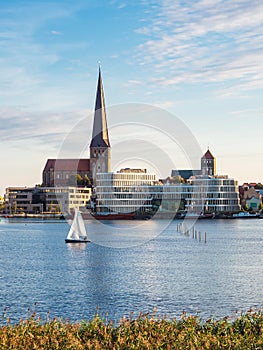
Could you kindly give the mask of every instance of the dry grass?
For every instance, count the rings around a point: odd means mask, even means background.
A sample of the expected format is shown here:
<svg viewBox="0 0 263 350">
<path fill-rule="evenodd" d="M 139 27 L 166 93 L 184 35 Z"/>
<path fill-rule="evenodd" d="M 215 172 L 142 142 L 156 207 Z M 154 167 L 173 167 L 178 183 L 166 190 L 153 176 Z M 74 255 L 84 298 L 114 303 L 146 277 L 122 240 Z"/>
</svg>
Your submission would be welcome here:
<svg viewBox="0 0 263 350">
<path fill-rule="evenodd" d="M 197 316 L 187 315 L 183 313 L 180 319 L 171 320 L 142 314 L 136 318 L 122 319 L 117 327 L 110 321 L 105 322 L 97 315 L 90 321 L 84 321 L 75 324 L 57 319 L 43 322 L 34 312 L 27 320 L 21 320 L 19 324 L 11 324 L 10 320 L 4 319 L 0 328 L 0 350 L 16 349 L 27 350 L 40 349 L 51 350 L 56 349 L 61 350 L 65 349 L 70 350 L 99 349 L 107 350 L 114 349 L 122 350 L 135 349 L 141 350 L 146 349 L 223 349 L 263 349 L 263 310 L 255 311 L 251 310 L 231 320 L 226 317 L 220 320 L 209 319 L 203 323 Z"/>
</svg>

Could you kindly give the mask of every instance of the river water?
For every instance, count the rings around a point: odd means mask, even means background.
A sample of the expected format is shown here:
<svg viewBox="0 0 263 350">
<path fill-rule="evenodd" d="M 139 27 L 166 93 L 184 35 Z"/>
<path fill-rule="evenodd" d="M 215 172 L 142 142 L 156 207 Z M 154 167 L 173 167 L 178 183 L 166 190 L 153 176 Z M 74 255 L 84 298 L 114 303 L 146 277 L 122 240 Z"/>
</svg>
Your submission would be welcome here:
<svg viewBox="0 0 263 350">
<path fill-rule="evenodd" d="M 211 317 L 217 318 L 254 308 L 259 309 L 263 303 L 263 220 L 257 219 L 241 220 L 200 220 L 196 222 L 187 222 L 189 229 L 189 236 L 177 231 L 180 221 L 151 220 L 145 221 L 122 221 L 102 222 L 90 221 L 86 222 L 87 231 L 92 243 L 81 245 L 67 245 L 64 240 L 70 227 L 66 221 L 17 220 L 5 221 L 1 219 L 0 227 L 0 313 L 7 307 L 7 315 L 13 323 L 26 316 L 28 308 L 33 309 L 36 302 L 36 312 L 44 319 L 48 317 L 58 317 L 75 321 L 92 318 L 98 309 L 99 313 L 104 319 L 107 312 L 108 318 L 117 322 L 124 316 L 155 311 L 158 316 L 179 317 L 183 311 L 193 314 L 197 314 L 204 319 Z M 193 237 L 192 225 L 199 235 Z M 206 231 L 206 244 L 203 238 Z"/>
</svg>

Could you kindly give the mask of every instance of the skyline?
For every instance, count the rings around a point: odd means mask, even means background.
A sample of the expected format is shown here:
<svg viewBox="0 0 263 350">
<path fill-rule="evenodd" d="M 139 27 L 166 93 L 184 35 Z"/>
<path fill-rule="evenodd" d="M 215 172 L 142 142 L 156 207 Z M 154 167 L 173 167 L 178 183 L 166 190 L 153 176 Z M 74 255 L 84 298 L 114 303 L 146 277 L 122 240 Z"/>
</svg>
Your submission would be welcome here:
<svg viewBox="0 0 263 350">
<path fill-rule="evenodd" d="M 108 120 L 111 124 L 111 110 L 115 110 L 114 106 L 132 103 L 145 104 L 164 109 L 181 120 L 190 130 L 198 142 L 203 153 L 209 148 L 217 160 L 218 174 L 227 174 L 242 183 L 246 181 L 262 182 L 263 154 L 260 148 L 261 130 L 263 126 L 262 115 L 263 59 L 263 5 L 254 0 L 234 2 L 202 0 L 189 4 L 186 0 L 179 3 L 168 0 L 158 3 L 151 1 L 137 1 L 133 4 L 123 1 L 101 1 L 99 5 L 88 1 L 74 2 L 70 0 L 61 3 L 54 1 L 40 2 L 15 0 L 11 3 L 6 1 L 2 4 L 0 12 L 1 29 L 0 36 L 1 51 L 0 55 L 1 69 L 0 85 L 1 155 L 2 159 L 0 196 L 8 186 L 33 186 L 41 181 L 41 174 L 47 158 L 56 158 L 63 142 L 72 129 L 86 116 L 90 122 L 87 126 L 87 140 L 90 141 L 99 61 L 101 65 Z M 123 117 L 123 123 L 130 123 L 132 119 Z M 114 135 L 111 150 L 114 159 Z M 178 168 L 185 166 L 178 160 Z"/>
</svg>

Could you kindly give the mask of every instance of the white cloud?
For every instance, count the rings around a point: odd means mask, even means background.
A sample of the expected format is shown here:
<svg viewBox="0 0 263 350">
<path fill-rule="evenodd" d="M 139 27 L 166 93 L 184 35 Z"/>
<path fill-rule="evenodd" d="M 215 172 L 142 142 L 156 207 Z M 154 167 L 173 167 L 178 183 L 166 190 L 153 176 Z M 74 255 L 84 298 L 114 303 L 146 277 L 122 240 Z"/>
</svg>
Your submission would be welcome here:
<svg viewBox="0 0 263 350">
<path fill-rule="evenodd" d="M 142 85 L 143 85 L 143 82 L 138 80 L 128 80 L 127 84 L 125 85 L 127 86 Z"/>
<path fill-rule="evenodd" d="M 51 30 L 51 34 L 54 35 L 62 35 L 63 33 L 59 31 L 53 30 Z"/>
<path fill-rule="evenodd" d="M 188 83 L 212 82 L 213 83 L 231 81 L 234 85 L 238 85 L 242 90 L 246 89 L 263 88 L 262 76 L 263 60 L 263 3 L 256 0 L 249 1 L 245 0 L 231 1 L 219 0 L 215 1 L 203 0 L 192 2 L 175 2 L 171 0 L 165 0 L 158 6 L 153 8 L 149 18 L 150 24 L 136 31 L 145 36 L 145 40 L 138 48 L 137 59 L 140 64 L 146 64 L 154 66 L 155 80 L 165 85 L 176 84 L 183 82 Z"/>
</svg>

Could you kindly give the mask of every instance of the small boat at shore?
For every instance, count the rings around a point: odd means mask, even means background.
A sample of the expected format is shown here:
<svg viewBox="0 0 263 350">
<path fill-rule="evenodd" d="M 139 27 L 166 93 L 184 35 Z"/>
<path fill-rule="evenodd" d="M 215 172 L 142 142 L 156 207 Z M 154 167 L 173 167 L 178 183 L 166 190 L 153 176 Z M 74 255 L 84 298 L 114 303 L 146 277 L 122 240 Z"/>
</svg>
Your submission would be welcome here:
<svg viewBox="0 0 263 350">
<path fill-rule="evenodd" d="M 81 212 L 79 210 L 75 209 L 75 211 L 74 218 L 67 236 L 65 240 L 66 243 L 87 243 L 91 241 L 89 240 L 88 239 L 88 238 L 84 222 Z"/>
<path fill-rule="evenodd" d="M 93 213 L 91 214 L 93 218 L 94 218 L 97 220 L 130 220 L 135 219 L 135 214 L 133 213 L 105 213 L 101 212 L 103 213 Z"/>
<path fill-rule="evenodd" d="M 248 219 L 259 218 L 260 216 L 260 214 L 258 213 L 252 213 L 254 214 L 247 212 L 240 212 L 236 214 L 232 214 L 234 215 L 231 217 L 236 218 Z"/>
</svg>

